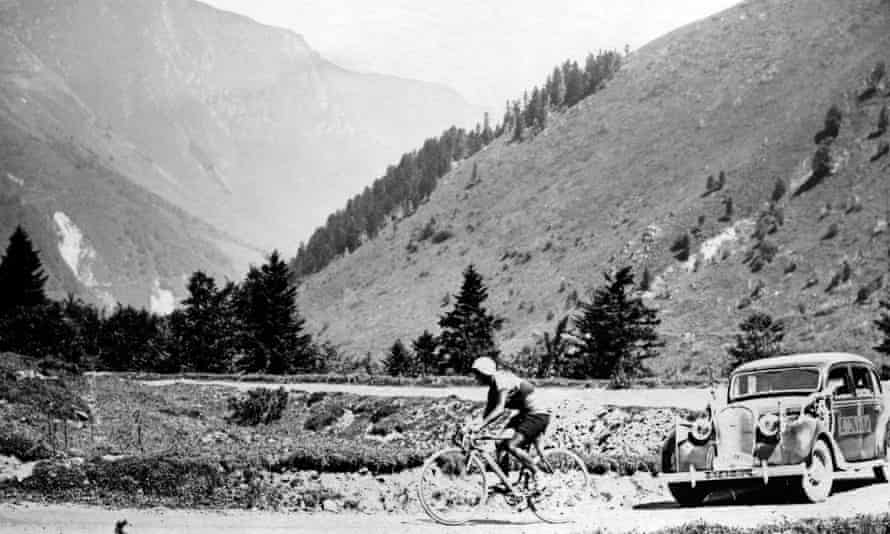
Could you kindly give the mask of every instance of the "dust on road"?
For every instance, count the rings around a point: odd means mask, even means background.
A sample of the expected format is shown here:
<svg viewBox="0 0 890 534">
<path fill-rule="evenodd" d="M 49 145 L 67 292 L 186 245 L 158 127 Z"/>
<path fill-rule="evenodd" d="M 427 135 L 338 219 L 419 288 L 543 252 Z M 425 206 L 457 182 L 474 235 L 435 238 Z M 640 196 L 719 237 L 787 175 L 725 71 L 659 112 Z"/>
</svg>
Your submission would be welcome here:
<svg viewBox="0 0 890 534">
<path fill-rule="evenodd" d="M 419 534 L 449 532 L 465 534 L 501 533 L 514 534 L 557 534 L 591 531 L 598 528 L 617 533 L 634 532 L 651 532 L 658 529 L 699 521 L 738 527 L 745 527 L 811 518 L 825 518 L 890 512 L 890 485 L 846 481 L 839 484 L 839 491 L 826 502 L 819 504 L 783 504 L 779 503 L 735 504 L 726 498 L 698 508 L 682 508 L 661 497 L 645 500 L 630 508 L 613 508 L 593 503 L 582 511 L 575 523 L 557 526 L 540 523 L 529 513 L 509 513 L 501 511 L 483 514 L 478 521 L 461 527 L 445 527 L 432 522 L 423 514 L 285 513 L 245 511 L 197 511 L 161 509 L 139 510 L 128 509 L 112 510 L 105 508 L 71 505 L 0 504 L 0 532 L 7 534 L 92 534 L 112 531 L 116 520 L 125 519 L 131 524 L 127 527 L 128 534 L 208 534 L 221 532 L 270 534 L 274 533 L 375 534 Z"/>
</svg>

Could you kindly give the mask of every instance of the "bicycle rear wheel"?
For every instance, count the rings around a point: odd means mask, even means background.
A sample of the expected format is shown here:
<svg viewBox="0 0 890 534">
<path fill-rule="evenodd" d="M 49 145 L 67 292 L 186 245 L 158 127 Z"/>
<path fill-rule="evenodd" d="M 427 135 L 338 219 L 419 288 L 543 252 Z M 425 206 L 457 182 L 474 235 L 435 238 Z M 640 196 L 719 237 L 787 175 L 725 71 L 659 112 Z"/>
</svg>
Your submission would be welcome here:
<svg viewBox="0 0 890 534">
<path fill-rule="evenodd" d="M 484 465 L 475 454 L 468 455 L 462 449 L 455 447 L 438 451 L 426 461 L 421 472 L 421 478 L 418 485 L 418 498 L 424 510 L 433 520 L 446 525 L 461 525 L 473 518 L 478 508 L 486 502 L 487 494 Z"/>
<path fill-rule="evenodd" d="M 551 449 L 543 451 L 540 465 L 541 472 L 536 478 L 537 491 L 529 497 L 529 507 L 538 518 L 549 523 L 565 523 L 571 521 L 582 512 L 582 502 L 588 489 L 589 479 L 586 467 L 582 459 L 576 454 L 564 449 Z"/>
</svg>

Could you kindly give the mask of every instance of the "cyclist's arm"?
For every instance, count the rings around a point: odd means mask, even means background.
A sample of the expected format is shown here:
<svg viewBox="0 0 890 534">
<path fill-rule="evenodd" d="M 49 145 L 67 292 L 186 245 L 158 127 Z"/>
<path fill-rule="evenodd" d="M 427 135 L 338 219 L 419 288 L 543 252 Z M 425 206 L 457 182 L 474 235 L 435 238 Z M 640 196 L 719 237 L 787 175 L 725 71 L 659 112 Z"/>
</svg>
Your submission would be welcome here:
<svg viewBox="0 0 890 534">
<path fill-rule="evenodd" d="M 496 398 L 491 400 L 495 401 L 489 404 L 490 408 L 486 410 L 485 414 L 482 421 L 477 430 L 481 430 L 497 420 L 505 413 L 506 395 L 504 394 L 504 390 L 496 390 Z"/>
</svg>

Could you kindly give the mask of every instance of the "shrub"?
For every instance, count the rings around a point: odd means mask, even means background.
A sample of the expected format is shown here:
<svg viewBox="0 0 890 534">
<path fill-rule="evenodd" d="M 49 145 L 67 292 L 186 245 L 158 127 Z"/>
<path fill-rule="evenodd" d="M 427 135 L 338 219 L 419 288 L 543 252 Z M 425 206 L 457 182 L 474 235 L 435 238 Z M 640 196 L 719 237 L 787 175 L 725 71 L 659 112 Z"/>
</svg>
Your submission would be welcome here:
<svg viewBox="0 0 890 534">
<path fill-rule="evenodd" d="M 811 160 L 811 167 L 813 178 L 823 178 L 831 174 L 832 170 L 832 160 L 830 148 L 826 146 L 821 146 L 815 152 Z"/>
<path fill-rule="evenodd" d="M 229 399 L 229 408 L 232 412 L 228 419 L 236 424 L 250 426 L 255 426 L 261 423 L 267 424 L 280 419 L 287 405 L 288 392 L 281 386 L 279 389 L 274 391 L 266 388 L 257 388 L 249 391 L 246 397 L 237 397 Z"/>
<path fill-rule="evenodd" d="M 814 139 L 815 143 L 820 144 L 823 142 L 832 140 L 838 136 L 842 120 L 842 113 L 838 107 L 834 105 L 832 105 L 827 112 L 825 117 L 823 130 L 817 133 Z"/>
<path fill-rule="evenodd" d="M 670 248 L 670 250 L 674 255 L 675 258 L 680 261 L 687 261 L 690 255 L 691 243 L 691 238 L 688 233 L 684 233 L 675 239 Z"/>
<path fill-rule="evenodd" d="M 778 202 L 786 194 L 787 190 L 787 186 L 784 180 L 777 178 L 771 195 L 771 199 L 773 203 Z"/>
<path fill-rule="evenodd" d="M 721 222 L 725 222 L 730 221 L 732 217 L 734 212 L 733 203 L 732 197 L 727 196 L 727 197 L 723 199 L 722 203 L 724 207 L 724 213 L 718 220 Z"/>
<path fill-rule="evenodd" d="M 871 162 L 877 161 L 879 159 L 890 152 L 890 143 L 883 141 L 878 146 L 874 155 L 870 159 Z"/>
<path fill-rule="evenodd" d="M 431 238 L 435 233 L 436 222 L 435 218 L 430 218 L 426 224 L 417 231 L 417 235 L 414 241 L 421 242 Z"/>
<path fill-rule="evenodd" d="M 304 423 L 304 428 L 311 431 L 319 431 L 332 425 L 344 415 L 345 411 L 343 407 L 337 404 L 331 403 L 324 403 L 314 407 L 311 414 Z"/>
<path fill-rule="evenodd" d="M 11 429 L 4 428 L 0 430 L 0 455 L 14 456 L 20 460 L 25 462 L 50 458 L 53 453 L 45 443 L 41 441 L 35 441 L 23 435 L 16 433 Z"/>
<path fill-rule="evenodd" d="M 432 236 L 430 241 L 434 244 L 438 244 L 443 242 L 453 237 L 455 235 L 451 231 L 442 229 L 436 232 Z"/>
<path fill-rule="evenodd" d="M 831 223 L 821 237 L 821 240 L 828 240 L 836 237 L 839 232 L 839 227 L 837 223 Z"/>
</svg>

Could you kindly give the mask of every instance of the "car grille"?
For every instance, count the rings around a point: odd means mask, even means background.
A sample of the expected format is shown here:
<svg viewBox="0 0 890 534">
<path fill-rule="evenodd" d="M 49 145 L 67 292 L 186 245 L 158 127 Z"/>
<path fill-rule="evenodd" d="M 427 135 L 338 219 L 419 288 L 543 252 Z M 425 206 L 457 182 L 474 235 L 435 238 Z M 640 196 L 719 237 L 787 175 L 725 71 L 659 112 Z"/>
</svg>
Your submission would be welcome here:
<svg viewBox="0 0 890 534">
<path fill-rule="evenodd" d="M 718 456 L 725 458 L 741 454 L 748 457 L 753 454 L 755 443 L 755 420 L 753 412 L 749 408 L 738 406 L 730 406 L 722 410 L 717 417 L 717 425 L 719 440 Z"/>
</svg>

